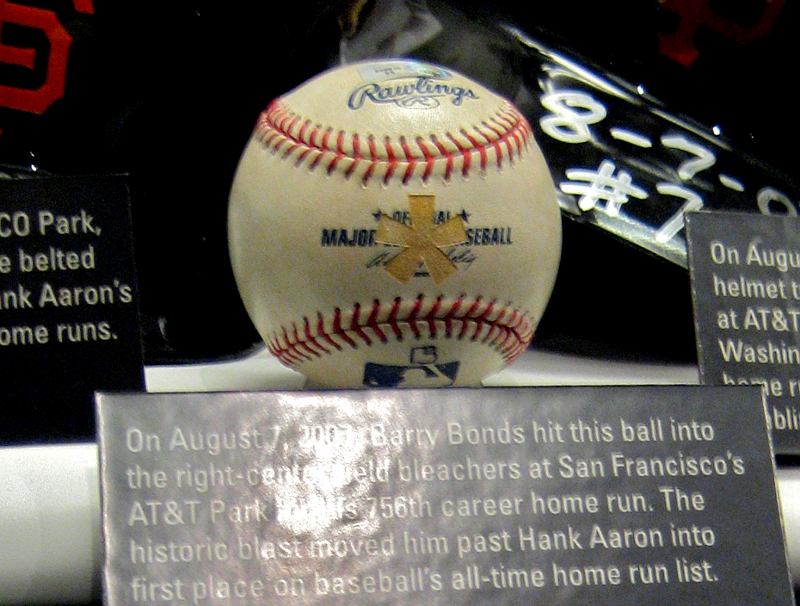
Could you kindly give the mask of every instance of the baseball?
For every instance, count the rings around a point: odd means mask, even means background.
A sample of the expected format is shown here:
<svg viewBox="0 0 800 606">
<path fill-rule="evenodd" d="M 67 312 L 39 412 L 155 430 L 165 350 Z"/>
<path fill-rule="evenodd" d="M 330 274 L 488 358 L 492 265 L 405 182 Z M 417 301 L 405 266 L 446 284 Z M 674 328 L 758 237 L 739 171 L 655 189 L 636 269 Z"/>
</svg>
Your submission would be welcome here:
<svg viewBox="0 0 800 606">
<path fill-rule="evenodd" d="M 450 69 L 411 60 L 386 60 L 353 64 L 327 71 L 274 101 L 260 116 L 237 169 L 230 192 L 228 236 L 233 270 L 243 302 L 271 354 L 308 377 L 307 386 L 327 388 L 472 386 L 516 359 L 528 346 L 554 286 L 561 252 L 561 220 L 551 176 L 528 123 L 512 103 Z"/>
</svg>

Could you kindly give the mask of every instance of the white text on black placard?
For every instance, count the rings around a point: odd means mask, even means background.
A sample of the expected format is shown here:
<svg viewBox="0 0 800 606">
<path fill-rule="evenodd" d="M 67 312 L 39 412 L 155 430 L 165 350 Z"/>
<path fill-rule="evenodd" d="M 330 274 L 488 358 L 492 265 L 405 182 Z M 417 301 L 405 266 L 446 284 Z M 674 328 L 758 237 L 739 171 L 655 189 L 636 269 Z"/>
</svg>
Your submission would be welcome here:
<svg viewBox="0 0 800 606">
<path fill-rule="evenodd" d="M 720 385 L 752 384 L 761 387 L 769 405 L 769 413 L 777 453 L 800 453 L 800 219 L 795 217 L 753 215 L 733 213 L 691 213 L 688 219 L 689 251 L 701 378 L 702 383 Z"/>
<path fill-rule="evenodd" d="M 143 388 L 142 356 L 127 186 L 123 177 L 33 178 L 0 183 L 0 370 L 2 374 L 0 443 L 92 438 L 94 434 L 93 395 L 95 390 L 135 390 Z"/>
</svg>

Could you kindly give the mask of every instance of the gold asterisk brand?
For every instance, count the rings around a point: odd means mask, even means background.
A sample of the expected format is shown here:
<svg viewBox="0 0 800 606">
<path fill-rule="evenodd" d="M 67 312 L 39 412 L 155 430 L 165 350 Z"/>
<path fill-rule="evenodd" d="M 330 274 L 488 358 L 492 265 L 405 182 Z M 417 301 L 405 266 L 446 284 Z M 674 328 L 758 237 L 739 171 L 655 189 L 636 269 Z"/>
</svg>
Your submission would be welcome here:
<svg viewBox="0 0 800 606">
<path fill-rule="evenodd" d="M 435 225 L 435 195 L 408 195 L 410 226 L 383 214 L 380 219 L 376 231 L 375 240 L 380 243 L 401 247 L 405 249 L 385 265 L 385 269 L 395 278 L 402 283 L 408 282 L 422 262 L 436 285 L 440 283 L 457 270 L 456 266 L 441 249 L 464 243 L 468 240 L 463 218 L 460 215 L 449 219 L 439 225 Z"/>
</svg>

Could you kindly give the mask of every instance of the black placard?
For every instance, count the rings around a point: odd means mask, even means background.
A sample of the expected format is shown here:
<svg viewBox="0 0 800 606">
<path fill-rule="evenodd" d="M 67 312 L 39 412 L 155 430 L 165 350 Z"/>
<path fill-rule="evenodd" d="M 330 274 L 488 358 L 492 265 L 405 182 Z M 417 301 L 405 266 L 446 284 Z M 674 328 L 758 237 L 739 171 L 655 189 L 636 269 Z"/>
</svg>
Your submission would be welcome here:
<svg viewBox="0 0 800 606">
<path fill-rule="evenodd" d="M 752 384 L 762 387 L 768 403 L 769 416 L 777 454 L 800 454 L 800 220 L 796 217 L 703 212 L 688 214 L 689 256 L 701 381 L 705 384 L 719 385 Z"/>
<path fill-rule="evenodd" d="M 98 395 L 105 552 L 105 591 L 108 606 L 146 604 L 475 604 L 482 603 L 784 605 L 793 603 L 777 501 L 773 457 L 758 388 L 680 387 L 534 388 L 224 394 Z"/>
<path fill-rule="evenodd" d="M 130 211 L 127 187 L 123 176 L 37 179 L 0 182 L 0 390 L 0 443 L 22 443 L 51 440 L 90 439 L 95 435 L 93 397 L 96 390 L 138 390 L 144 387 L 140 329 L 130 226 Z"/>
</svg>

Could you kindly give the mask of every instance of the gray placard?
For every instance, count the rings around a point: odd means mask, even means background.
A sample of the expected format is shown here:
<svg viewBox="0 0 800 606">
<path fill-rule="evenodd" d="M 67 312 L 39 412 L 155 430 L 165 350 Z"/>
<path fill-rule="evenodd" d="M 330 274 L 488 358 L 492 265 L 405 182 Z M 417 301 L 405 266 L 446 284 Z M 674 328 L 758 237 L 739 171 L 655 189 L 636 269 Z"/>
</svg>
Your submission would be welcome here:
<svg viewBox="0 0 800 606">
<path fill-rule="evenodd" d="M 752 387 L 519 388 L 389 391 L 144 395 L 98 395 L 105 548 L 106 604 L 417 604 L 516 604 L 529 602 L 583 604 L 793 604 L 777 499 L 773 459 L 759 390 Z"/>
<path fill-rule="evenodd" d="M 775 449 L 778 454 L 800 454 L 800 288 L 800 219 L 793 216 L 774 216 L 713 212 L 699 212 L 687 214 L 687 235 L 689 239 L 689 261 L 701 383 L 715 385 L 751 384 L 761 387 L 767 402 Z"/>
</svg>

